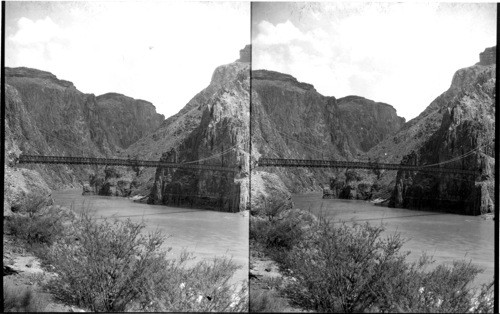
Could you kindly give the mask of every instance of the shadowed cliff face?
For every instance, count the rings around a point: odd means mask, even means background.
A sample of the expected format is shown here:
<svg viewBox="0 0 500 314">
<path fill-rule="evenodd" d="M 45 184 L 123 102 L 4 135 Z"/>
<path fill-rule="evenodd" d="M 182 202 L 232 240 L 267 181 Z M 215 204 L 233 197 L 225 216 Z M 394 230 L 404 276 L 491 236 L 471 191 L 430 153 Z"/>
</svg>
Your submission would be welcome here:
<svg viewBox="0 0 500 314">
<path fill-rule="evenodd" d="M 127 148 L 141 138 L 155 130 L 165 119 L 163 115 L 156 113 L 155 107 L 149 102 L 142 100 L 138 100 L 116 93 L 108 93 L 103 95 L 96 97 L 99 120 L 101 125 L 109 125 L 114 127 L 104 129 L 108 138 L 114 146 L 122 148 Z"/>
<path fill-rule="evenodd" d="M 465 169 L 479 169 L 482 173 L 475 177 L 467 177 L 456 175 L 432 175 L 416 172 L 398 172 L 390 205 L 398 207 L 439 210 L 462 214 L 475 215 L 493 212 L 494 186 L 494 159 L 495 155 L 494 144 L 495 122 L 495 77 L 496 65 L 484 65 L 477 65 L 456 71 L 450 89 L 439 98 L 448 100 L 441 103 L 439 108 L 434 108 L 434 115 L 440 117 L 440 121 L 435 124 L 425 139 L 421 140 L 421 145 L 413 147 L 413 151 L 403 157 L 403 163 L 426 165 L 436 164 L 441 166 Z"/>
<path fill-rule="evenodd" d="M 337 100 L 335 97 L 326 97 L 318 93 L 312 85 L 299 82 L 290 75 L 269 71 L 259 70 L 252 73 L 252 154 L 255 159 L 262 157 L 304 159 L 330 159 L 353 160 L 388 136 L 398 130 L 404 122 L 403 118 L 398 117 L 394 108 L 386 104 L 376 102 L 357 96 L 349 96 Z M 292 192 L 318 191 L 322 187 L 328 185 L 331 177 L 338 177 L 339 171 L 327 169 L 296 169 L 270 168 L 261 170 L 276 173 Z"/>
<path fill-rule="evenodd" d="M 339 111 L 340 120 L 344 129 L 349 130 L 347 135 L 350 137 L 350 143 L 359 151 L 366 152 L 390 135 L 399 130 L 405 123 L 405 119 L 396 115 L 395 109 L 391 106 L 387 104 L 374 102 L 374 101 L 358 96 L 348 96 L 337 100 Z"/>
<path fill-rule="evenodd" d="M 113 157 L 129 143 L 159 125 L 164 117 L 157 114 L 151 104 L 115 94 L 109 94 L 97 97 L 79 92 L 71 82 L 60 80 L 53 74 L 35 69 L 23 68 L 5 68 L 6 90 L 6 142 L 10 145 L 6 152 L 8 162 L 21 153 L 43 155 Z M 89 167 L 66 165 L 22 165 L 24 167 L 37 170 L 51 188 L 57 188 L 80 185 L 82 180 L 86 180 L 91 172 Z"/>
<path fill-rule="evenodd" d="M 150 192 L 149 203 L 182 206 L 191 206 L 233 212 L 244 210 L 248 207 L 248 179 L 249 165 L 248 161 L 249 139 L 249 63 L 241 62 L 236 62 L 218 67 L 213 74 L 210 86 L 200 93 L 180 112 L 175 116 L 167 120 L 155 133 L 172 134 L 179 132 L 177 140 L 161 147 L 163 151 L 161 160 L 165 161 L 185 163 L 201 163 L 233 168 L 241 166 L 241 171 L 235 174 L 227 172 L 186 170 L 178 169 L 156 169 L 154 185 Z M 181 130 L 174 126 L 182 126 Z"/>
<path fill-rule="evenodd" d="M 417 117 L 408 122 L 393 136 L 388 137 L 369 151 L 365 157 L 384 162 L 398 163 L 403 162 L 417 162 L 421 164 L 433 164 L 457 157 L 475 148 L 494 134 L 494 108 L 495 64 L 483 65 L 478 64 L 474 66 L 458 70 L 454 75 L 449 89 L 439 96 Z M 390 205 L 398 207 L 443 210 L 460 213 L 478 213 L 477 209 L 469 209 L 475 197 L 471 196 L 471 191 L 480 189 L 473 178 L 465 180 L 460 176 L 432 176 L 419 173 L 417 178 L 415 173 L 387 171 L 372 181 L 380 188 L 380 194 L 375 193 L 374 197 L 382 196 L 386 198 L 392 193 Z M 485 148 L 487 157 L 470 156 L 459 162 L 442 165 L 452 167 L 483 167 L 479 164 L 491 164 L 492 157 L 491 148 Z M 488 190 L 493 200 L 493 181 L 481 184 L 483 191 Z M 491 205 L 485 193 L 481 192 L 482 203 Z M 469 141 L 478 137 L 478 144 L 474 144 Z M 458 194 L 467 194 L 467 196 L 457 198 Z M 490 47 L 484 52 L 492 54 Z M 484 55 L 481 62 L 486 62 Z M 438 197 L 442 201 L 436 201 Z"/>
</svg>

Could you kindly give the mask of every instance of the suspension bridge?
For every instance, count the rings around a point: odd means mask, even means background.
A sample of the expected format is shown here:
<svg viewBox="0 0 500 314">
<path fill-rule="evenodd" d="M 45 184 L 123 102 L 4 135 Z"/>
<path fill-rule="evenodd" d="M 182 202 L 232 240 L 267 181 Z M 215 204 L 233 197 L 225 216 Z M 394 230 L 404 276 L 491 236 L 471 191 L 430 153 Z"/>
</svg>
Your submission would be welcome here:
<svg viewBox="0 0 500 314">
<path fill-rule="evenodd" d="M 480 174 L 480 170 L 476 170 L 441 167 L 431 167 L 424 165 L 410 165 L 386 163 L 366 162 L 343 161 L 329 160 L 318 160 L 294 159 L 260 158 L 257 163 L 258 166 L 263 167 L 297 167 L 320 168 L 341 168 L 364 169 L 392 170 L 417 171 L 435 173 L 449 173 L 467 175 L 472 175 L 474 176 Z"/>
<path fill-rule="evenodd" d="M 21 154 L 18 159 L 18 163 L 23 164 L 63 164 L 86 165 L 126 166 L 137 167 L 174 168 L 200 170 L 207 170 L 225 172 L 239 172 L 241 167 L 228 167 L 206 164 L 200 164 L 178 163 L 158 161 L 131 159 L 100 158 L 84 157 L 53 156 L 35 155 L 27 155 Z"/>
<path fill-rule="evenodd" d="M 415 165 L 358 161 L 324 160 L 277 158 L 261 158 L 257 161 L 256 166 L 261 167 L 284 167 L 331 168 L 364 169 L 380 170 L 413 171 L 432 173 L 446 173 L 476 176 L 481 174 L 480 169 L 467 169 L 448 167 L 442 166 L 470 156 L 482 147 L 478 147 L 462 155 L 443 162 L 429 165 Z M 18 163 L 23 164 L 67 164 L 121 166 L 138 167 L 173 168 L 199 170 L 205 170 L 225 172 L 241 172 L 242 166 L 231 167 L 227 167 L 211 164 L 203 164 L 200 162 L 205 162 L 211 159 L 217 158 L 236 149 L 240 146 L 249 141 L 247 140 L 242 143 L 237 144 L 211 156 L 197 160 L 181 163 L 134 159 L 98 158 L 79 156 L 80 157 L 60 156 L 28 155 L 24 154 L 19 155 Z M 74 144 L 63 141 L 66 145 L 75 146 Z M 283 136 L 282 132 L 277 131 Z M 316 147 L 315 150 L 320 151 Z"/>
<path fill-rule="evenodd" d="M 158 161 L 131 159 L 100 158 L 84 157 L 51 156 L 35 155 L 27 155 L 21 154 L 18 161 L 21 164 L 67 164 L 90 165 L 125 166 L 134 167 L 177 168 L 184 169 L 205 170 L 227 172 L 237 172 L 241 171 L 241 167 L 228 167 L 206 164 L 178 163 Z M 324 160 L 290 159 L 260 158 L 256 165 L 260 167 L 297 167 L 320 168 L 337 168 L 387 170 L 417 171 L 435 173 L 449 173 L 467 175 L 476 175 L 481 174 L 479 170 L 462 169 L 442 167 L 434 167 L 386 163 Z"/>
</svg>

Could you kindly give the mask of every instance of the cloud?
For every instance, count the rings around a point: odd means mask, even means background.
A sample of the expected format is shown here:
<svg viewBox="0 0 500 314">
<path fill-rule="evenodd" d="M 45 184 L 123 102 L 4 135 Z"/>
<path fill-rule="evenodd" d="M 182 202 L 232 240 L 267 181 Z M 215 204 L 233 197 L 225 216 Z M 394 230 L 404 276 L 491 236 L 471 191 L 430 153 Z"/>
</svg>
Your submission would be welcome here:
<svg viewBox="0 0 500 314">
<path fill-rule="evenodd" d="M 266 21 L 262 21 L 258 26 L 259 34 L 254 41 L 255 44 L 270 45 L 288 44 L 294 41 L 302 41 L 307 39 L 303 33 L 288 20 L 284 23 L 281 23 L 276 25 L 276 26 Z"/>
<path fill-rule="evenodd" d="M 6 66 L 26 66 L 49 71 L 61 78 L 72 81 L 81 92 L 100 94 L 108 92 L 116 92 L 150 101 L 166 116 L 176 114 L 188 101 L 209 84 L 213 71 L 217 66 L 232 62 L 239 57 L 239 50 L 249 43 L 250 26 L 248 22 L 250 15 L 248 3 L 159 2 L 66 2 L 61 2 L 46 11 L 37 12 L 37 19 L 27 15 L 15 21 L 11 26 L 13 30 L 6 43 Z"/>
<path fill-rule="evenodd" d="M 290 11 L 290 18 L 284 22 L 259 21 L 253 44 L 253 68 L 273 70 L 290 74 L 302 81 L 313 84 L 320 93 L 340 97 L 351 95 L 358 95 L 391 104 L 404 116 L 408 119 L 416 116 L 450 85 L 453 74 L 458 69 L 472 65 L 478 61 L 478 54 L 496 42 L 495 19 L 486 6 L 467 4 L 462 5 L 419 3 L 352 4 L 345 6 L 327 3 L 311 7 L 301 7 L 299 16 L 294 16 L 294 10 Z M 264 5 L 258 9 L 267 10 Z M 285 14 L 280 10 L 280 17 Z"/>
<path fill-rule="evenodd" d="M 11 40 L 14 44 L 25 45 L 43 43 L 59 38 L 63 36 L 63 32 L 57 24 L 53 22 L 51 18 L 48 16 L 44 19 L 33 21 L 25 17 L 20 18 L 17 23 L 18 29 L 17 33 L 7 39 Z"/>
</svg>

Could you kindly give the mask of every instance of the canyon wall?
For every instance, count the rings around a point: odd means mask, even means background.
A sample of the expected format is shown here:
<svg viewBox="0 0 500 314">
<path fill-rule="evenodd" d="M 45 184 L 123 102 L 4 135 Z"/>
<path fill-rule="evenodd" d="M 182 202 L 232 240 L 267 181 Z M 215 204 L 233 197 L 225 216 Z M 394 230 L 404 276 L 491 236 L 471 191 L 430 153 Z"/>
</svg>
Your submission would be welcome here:
<svg viewBox="0 0 500 314">
<path fill-rule="evenodd" d="M 182 169 L 158 168 L 154 176 L 154 182 L 149 194 L 148 203 L 212 209 L 222 211 L 236 212 L 247 209 L 249 200 L 248 184 L 249 162 L 249 79 L 250 63 L 237 61 L 217 68 L 214 72 L 210 85 L 191 100 L 177 115 L 170 118 L 154 133 L 132 146 L 129 151 L 147 141 L 151 141 L 156 134 L 163 134 L 163 138 L 171 134 L 178 135 L 166 145 L 161 146 L 162 153 L 160 160 L 168 162 L 206 164 L 238 169 L 237 173 L 214 171 L 203 171 Z"/>
<path fill-rule="evenodd" d="M 495 94 L 496 64 L 483 65 L 479 64 L 459 70 L 454 75 L 449 91 L 439 97 L 446 99 L 437 110 L 440 118 L 419 146 L 413 147 L 412 151 L 404 155 L 402 163 L 466 169 L 476 169 L 481 172 L 475 177 L 452 174 L 431 175 L 420 172 L 410 172 L 402 171 L 398 172 L 394 189 L 390 202 L 390 206 L 418 209 L 427 209 L 445 211 L 461 214 L 476 215 L 493 212 L 494 188 L 494 175 L 495 151 L 494 147 L 495 129 Z"/>
<path fill-rule="evenodd" d="M 5 68 L 6 93 L 5 98 L 6 162 L 13 166 L 14 158 L 21 153 L 39 155 L 104 157 L 116 156 L 135 140 L 159 126 L 164 119 L 162 115 L 157 114 L 153 106 L 149 103 L 116 94 L 108 94 L 98 97 L 80 92 L 71 82 L 59 79 L 51 73 L 29 68 Z M 22 167 L 37 171 L 52 189 L 80 186 L 97 168 L 74 165 L 22 165 Z"/>
<path fill-rule="evenodd" d="M 355 160 L 389 135 L 397 131 L 405 122 L 403 118 L 397 116 L 395 109 L 389 105 L 380 103 L 357 96 L 350 96 L 338 99 L 321 95 L 312 85 L 300 82 L 290 75 L 266 70 L 252 71 L 252 156 L 254 161 L 261 157 L 275 158 Z M 345 178 L 345 169 L 275 168 L 259 168 L 255 170 L 275 173 L 292 193 L 319 191 L 323 188 L 329 188 L 331 178 Z"/>
</svg>

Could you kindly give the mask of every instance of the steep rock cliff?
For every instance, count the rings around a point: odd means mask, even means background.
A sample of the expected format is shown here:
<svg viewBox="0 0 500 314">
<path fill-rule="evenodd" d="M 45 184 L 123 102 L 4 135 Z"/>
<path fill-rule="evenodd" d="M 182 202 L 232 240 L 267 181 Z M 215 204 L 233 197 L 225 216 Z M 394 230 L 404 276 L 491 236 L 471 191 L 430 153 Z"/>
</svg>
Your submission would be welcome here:
<svg viewBox="0 0 500 314">
<path fill-rule="evenodd" d="M 257 70 L 252 72 L 252 152 L 254 160 L 263 157 L 276 158 L 353 160 L 389 135 L 397 131 L 404 122 L 403 118 L 398 117 L 394 108 L 386 104 L 376 102 L 357 96 L 350 96 L 338 99 L 321 95 L 310 84 L 298 82 L 295 78 L 289 75 L 271 71 Z M 289 189 L 293 192 L 317 191 L 329 185 L 330 178 L 340 176 L 345 170 L 292 168 L 269 168 L 258 170 L 276 173 Z"/>
<path fill-rule="evenodd" d="M 482 173 L 475 177 L 466 177 L 454 174 L 431 175 L 419 172 L 398 172 L 394 189 L 390 202 L 391 206 L 408 208 L 447 211 L 461 214 L 476 215 L 491 212 L 493 208 L 494 190 L 494 172 L 495 94 L 496 68 L 495 64 L 483 65 L 479 64 L 458 70 L 454 76 L 449 90 L 440 96 L 415 120 L 410 121 L 411 125 L 403 127 L 396 137 L 410 137 L 410 131 L 420 124 L 428 124 L 428 131 L 410 145 L 406 144 L 402 163 L 469 169 L 479 169 Z"/>
<path fill-rule="evenodd" d="M 59 79 L 49 72 L 20 67 L 22 68 L 5 68 L 6 92 L 5 98 L 6 108 L 6 143 L 11 143 L 6 153 L 10 161 L 20 153 L 40 155 L 113 157 L 131 141 L 126 138 L 130 136 L 132 140 L 156 127 L 164 119 L 157 114 L 151 104 L 122 96 L 124 102 L 120 103 L 119 97 L 112 95 L 103 95 L 100 102 L 93 94 L 85 94 L 77 90 L 71 82 Z M 21 165 L 24 167 L 38 171 L 47 184 L 52 188 L 68 187 L 81 185 L 95 170 L 89 167 L 70 165 Z"/>
<path fill-rule="evenodd" d="M 96 97 L 97 105 L 97 111 L 101 126 L 113 126 L 104 129 L 109 140 L 116 147 L 125 149 L 138 140 L 156 129 L 165 119 L 163 115 L 156 113 L 155 107 L 149 102 L 142 100 L 137 100 L 121 94 L 113 93 L 107 93 Z"/>
<path fill-rule="evenodd" d="M 480 60 L 479 64 L 482 65 L 487 65 L 496 64 L 496 46 L 492 47 L 490 47 L 485 49 L 481 54 L 480 52 Z"/>
<path fill-rule="evenodd" d="M 148 203 L 182 206 L 191 206 L 233 212 L 248 209 L 248 179 L 249 165 L 248 161 L 249 141 L 249 62 L 235 62 L 217 68 L 214 72 L 210 85 L 191 100 L 181 112 L 170 118 L 153 134 L 135 145 L 131 149 L 161 132 L 165 136 L 173 133 L 175 138 L 161 146 L 162 151 L 161 160 L 182 163 L 200 163 L 240 169 L 237 173 L 226 172 L 160 168 L 156 170 L 154 183 L 149 196 Z"/>
<path fill-rule="evenodd" d="M 405 124 L 405 119 L 396 115 L 395 109 L 391 106 L 385 103 L 377 102 L 358 96 L 347 96 L 337 100 L 339 111 L 340 121 L 343 125 L 343 129 L 350 130 L 347 135 L 350 137 L 350 143 L 355 146 L 358 151 L 366 152 L 373 147 L 385 139 L 389 135 L 400 129 Z"/>
</svg>

